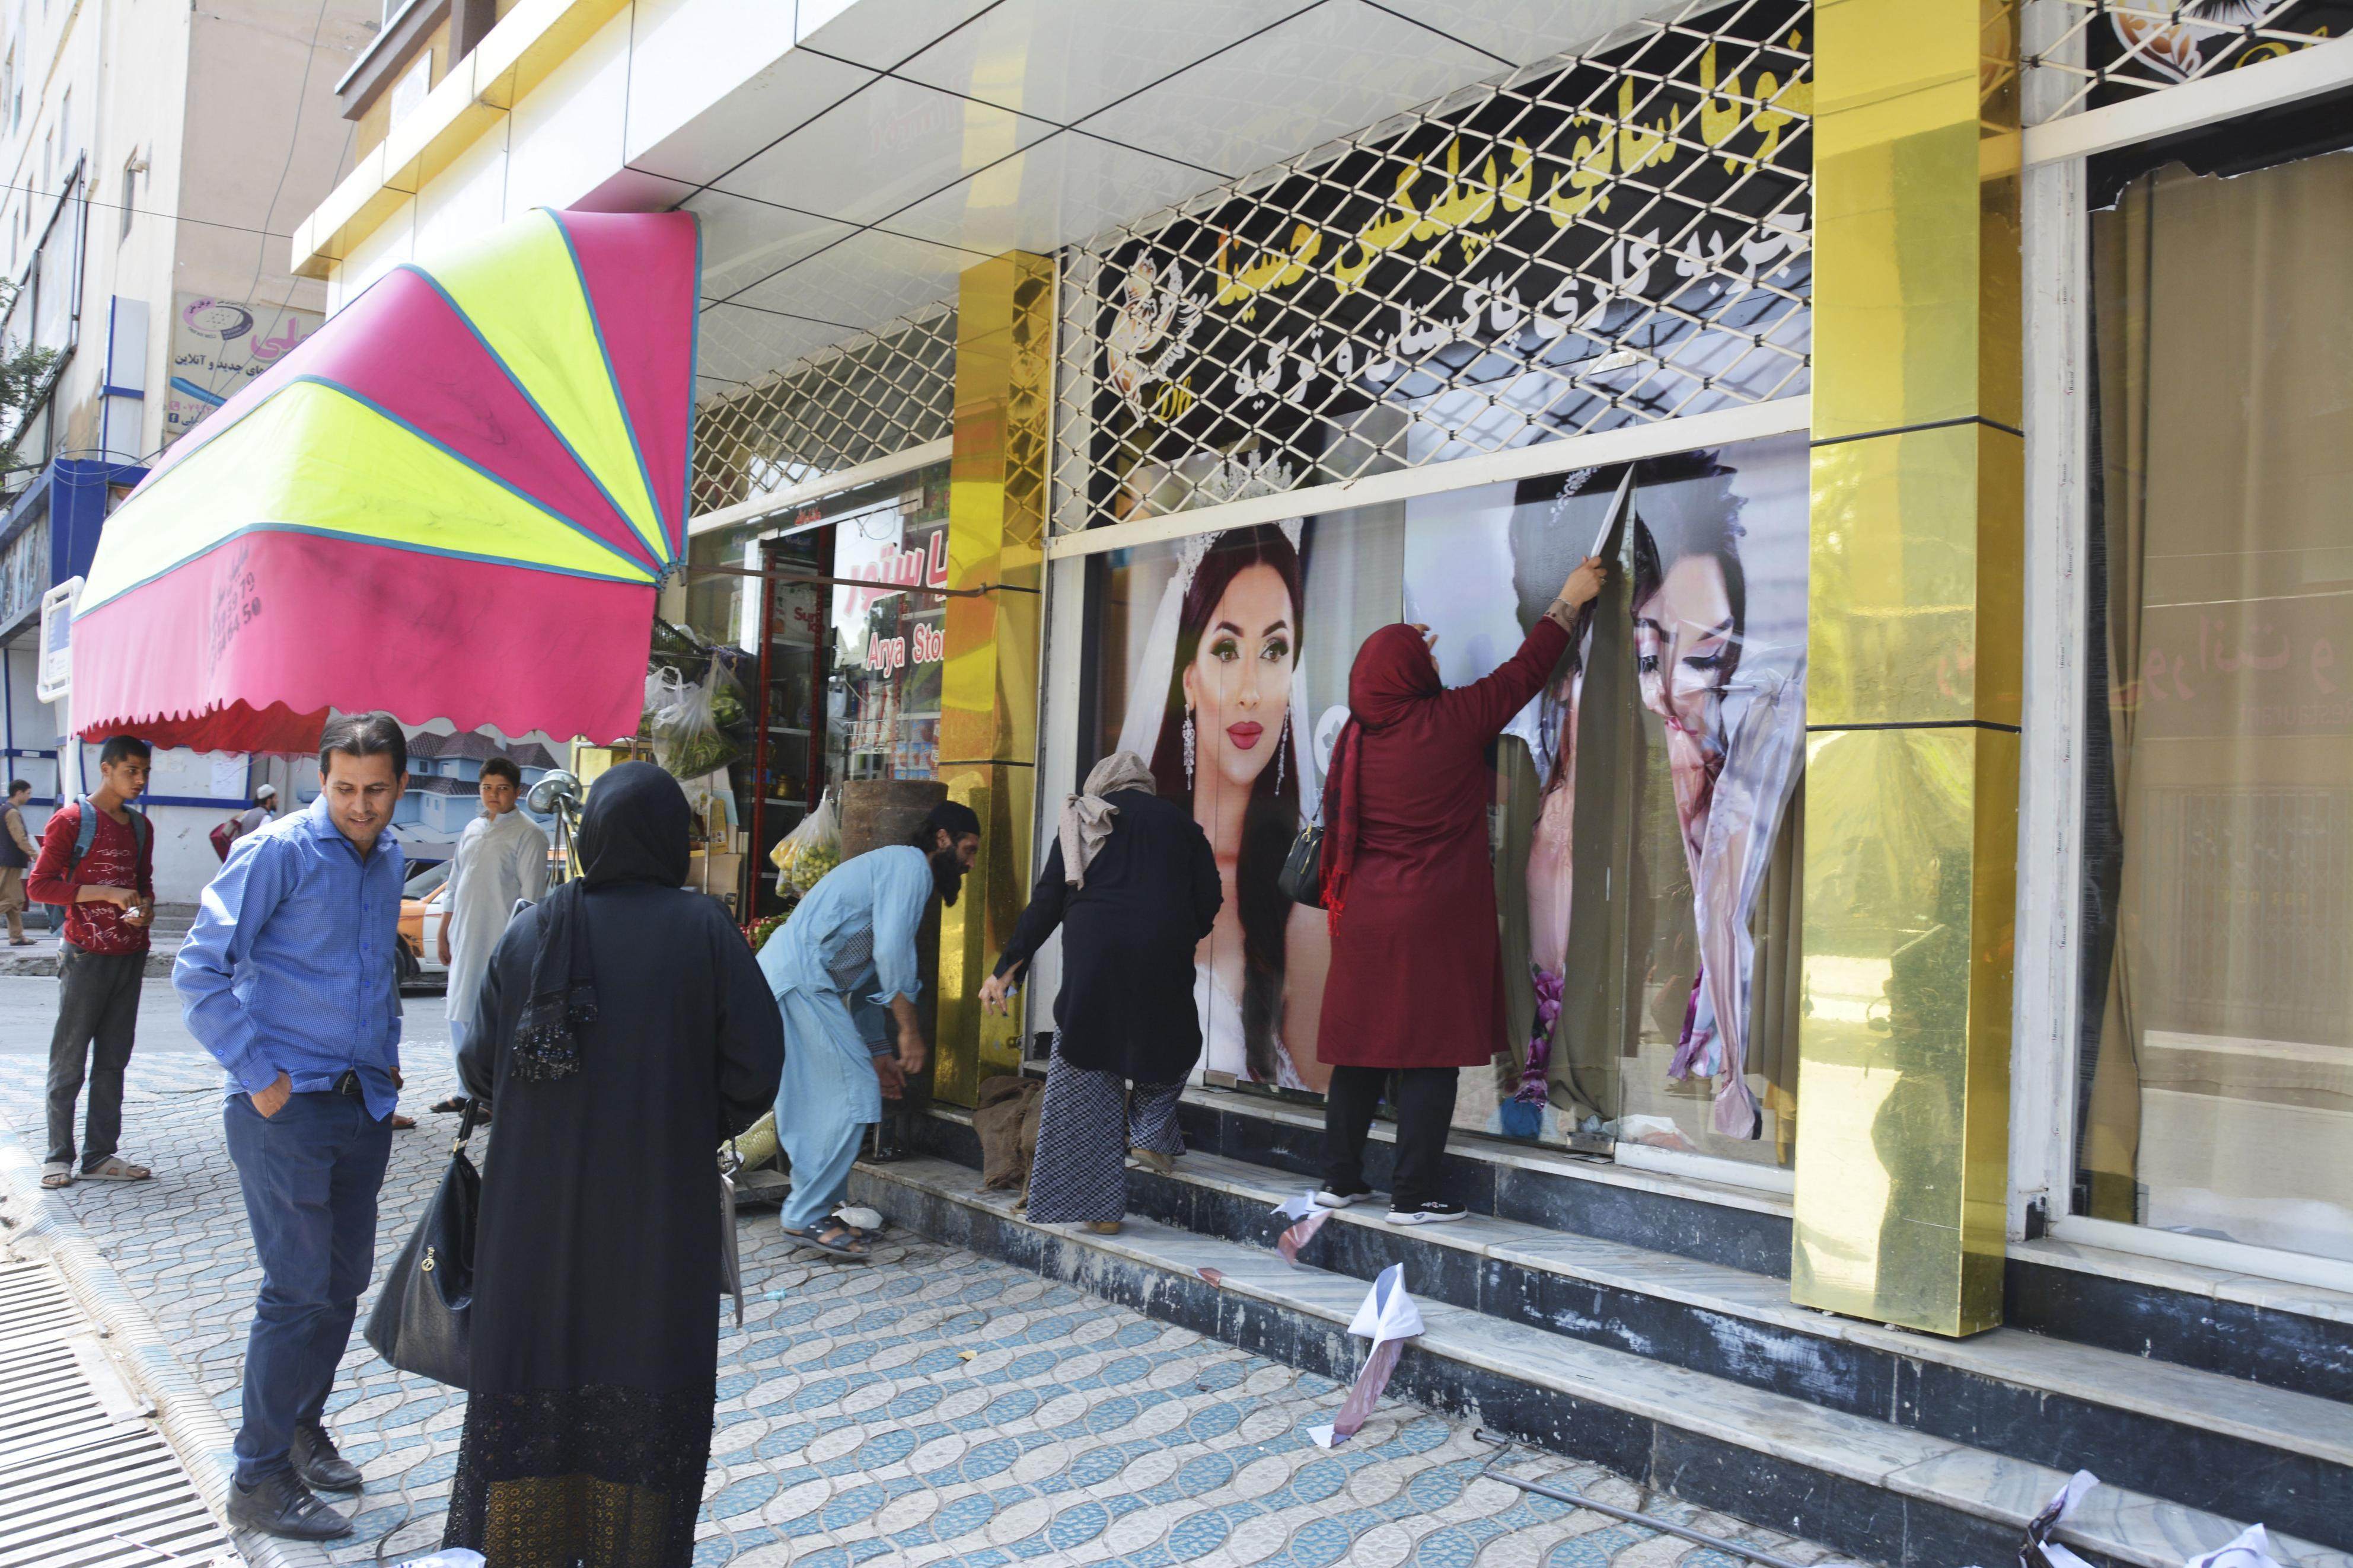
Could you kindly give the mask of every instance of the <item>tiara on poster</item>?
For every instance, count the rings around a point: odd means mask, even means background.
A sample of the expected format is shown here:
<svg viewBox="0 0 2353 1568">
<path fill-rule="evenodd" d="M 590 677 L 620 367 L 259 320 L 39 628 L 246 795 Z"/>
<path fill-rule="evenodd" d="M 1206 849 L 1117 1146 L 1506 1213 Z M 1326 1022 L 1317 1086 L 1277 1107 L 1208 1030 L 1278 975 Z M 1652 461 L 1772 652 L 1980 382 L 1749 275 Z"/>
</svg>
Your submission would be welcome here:
<svg viewBox="0 0 2353 1568">
<path fill-rule="evenodd" d="M 1182 542 L 1177 574 L 1176 579 L 1176 592 L 1179 598 L 1189 592 L 1202 562 L 1218 542 L 1235 530 L 1218 530 L 1187 537 Z M 1295 552 L 1299 549 L 1303 532 L 1303 518 L 1291 517 L 1275 523 Z"/>
</svg>

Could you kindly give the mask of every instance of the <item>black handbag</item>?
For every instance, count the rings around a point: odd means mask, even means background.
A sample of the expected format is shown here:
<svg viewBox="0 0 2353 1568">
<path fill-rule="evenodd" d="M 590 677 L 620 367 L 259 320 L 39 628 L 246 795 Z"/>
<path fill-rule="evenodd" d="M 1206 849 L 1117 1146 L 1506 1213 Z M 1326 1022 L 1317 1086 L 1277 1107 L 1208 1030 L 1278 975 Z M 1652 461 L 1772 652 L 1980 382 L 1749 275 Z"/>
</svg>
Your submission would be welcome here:
<svg viewBox="0 0 2353 1568">
<path fill-rule="evenodd" d="M 1324 828 L 1320 821 L 1303 824 L 1289 850 L 1278 876 L 1278 890 L 1293 903 L 1318 909 L 1324 908 L 1322 882 L 1321 863 Z"/>
<path fill-rule="evenodd" d="M 464 1151 L 466 1141 L 474 1127 L 479 1101 L 469 1099 L 443 1181 L 408 1240 L 390 1268 L 365 1328 L 365 1341 L 392 1366 L 461 1390 L 469 1387 L 470 1313 L 481 1178 Z"/>
</svg>

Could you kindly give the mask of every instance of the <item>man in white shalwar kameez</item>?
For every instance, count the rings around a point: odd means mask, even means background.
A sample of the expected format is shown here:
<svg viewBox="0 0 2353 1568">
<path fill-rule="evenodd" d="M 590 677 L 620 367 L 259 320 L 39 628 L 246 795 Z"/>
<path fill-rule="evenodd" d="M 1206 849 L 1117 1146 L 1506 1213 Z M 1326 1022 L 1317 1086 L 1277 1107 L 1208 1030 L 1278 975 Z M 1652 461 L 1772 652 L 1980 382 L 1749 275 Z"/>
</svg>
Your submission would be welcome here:
<svg viewBox="0 0 2353 1568">
<path fill-rule="evenodd" d="M 788 1240 L 855 1262 L 868 1258 L 865 1237 L 835 1215 L 866 1128 L 880 1120 L 882 1098 L 901 1099 L 907 1076 L 922 1071 L 928 1052 L 917 1022 L 918 933 L 934 894 L 951 905 L 979 848 L 979 820 L 971 808 L 949 800 L 934 808 L 909 845 L 877 848 L 845 861 L 823 877 L 761 949 L 758 961 L 782 1014 L 786 1044 L 776 1117 L 777 1134 L 791 1164 L 791 1184 L 781 1223 Z"/>
<path fill-rule="evenodd" d="M 521 772 L 510 759 L 495 756 L 485 763 L 480 783 L 482 814 L 466 826 L 457 845 L 443 904 L 446 912 L 438 940 L 438 956 L 448 971 L 447 1008 L 453 1055 L 463 1050 L 488 965 L 520 901 L 536 902 L 544 895 L 549 851 L 548 836 L 518 808 Z M 436 1111 L 461 1110 L 464 1100 L 454 1097 L 434 1106 Z"/>
</svg>

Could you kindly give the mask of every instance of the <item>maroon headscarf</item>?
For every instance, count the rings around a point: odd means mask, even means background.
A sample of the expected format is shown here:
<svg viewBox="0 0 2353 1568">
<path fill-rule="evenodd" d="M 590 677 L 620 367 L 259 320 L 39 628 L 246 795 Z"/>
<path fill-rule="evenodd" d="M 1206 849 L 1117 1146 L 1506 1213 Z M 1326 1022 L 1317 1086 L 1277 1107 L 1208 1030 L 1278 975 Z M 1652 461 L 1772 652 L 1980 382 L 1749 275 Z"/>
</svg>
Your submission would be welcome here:
<svg viewBox="0 0 2353 1568">
<path fill-rule="evenodd" d="M 1321 856 L 1322 889 L 1329 922 L 1336 931 L 1355 863 L 1359 827 L 1358 784 L 1362 731 L 1378 731 L 1404 718 L 1419 703 L 1443 691 L 1443 681 L 1421 632 L 1401 622 L 1380 628 L 1362 644 L 1351 670 L 1348 693 L 1351 716 L 1338 737 L 1327 779 L 1324 812 L 1325 829 Z"/>
</svg>

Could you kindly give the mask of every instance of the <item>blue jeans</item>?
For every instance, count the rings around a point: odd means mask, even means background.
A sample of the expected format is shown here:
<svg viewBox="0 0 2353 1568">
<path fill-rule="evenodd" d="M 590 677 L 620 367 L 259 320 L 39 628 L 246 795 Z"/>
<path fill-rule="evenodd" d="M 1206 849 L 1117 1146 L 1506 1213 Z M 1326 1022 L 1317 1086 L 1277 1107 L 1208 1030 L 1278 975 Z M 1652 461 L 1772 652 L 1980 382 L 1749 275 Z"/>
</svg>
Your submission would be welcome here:
<svg viewBox="0 0 2353 1568">
<path fill-rule="evenodd" d="M 355 1319 L 357 1301 L 372 1276 L 378 1198 L 391 1147 L 391 1121 L 372 1119 L 361 1099 L 318 1091 L 292 1095 L 275 1117 L 264 1118 L 243 1092 L 228 1097 L 224 1114 L 227 1149 L 237 1170 L 263 1279 L 248 1339 L 240 1426 L 235 1442 L 237 1481 L 248 1485 L 290 1468 L 289 1449 L 294 1426 L 320 1421 Z"/>
</svg>

